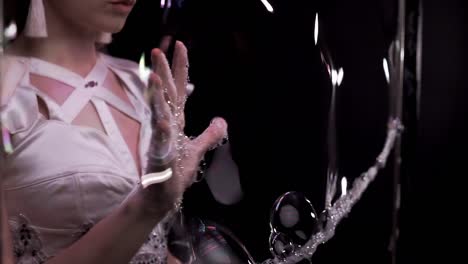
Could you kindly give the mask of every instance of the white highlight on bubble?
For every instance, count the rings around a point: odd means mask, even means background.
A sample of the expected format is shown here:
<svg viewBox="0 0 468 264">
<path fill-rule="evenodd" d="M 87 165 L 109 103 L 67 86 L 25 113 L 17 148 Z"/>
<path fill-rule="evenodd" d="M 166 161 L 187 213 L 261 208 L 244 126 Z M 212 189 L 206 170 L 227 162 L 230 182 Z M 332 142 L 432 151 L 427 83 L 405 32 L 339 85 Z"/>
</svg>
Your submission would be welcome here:
<svg viewBox="0 0 468 264">
<path fill-rule="evenodd" d="M 261 0 L 261 1 L 269 12 L 272 13 L 274 12 L 274 10 L 271 4 L 266 0 Z"/>
<path fill-rule="evenodd" d="M 164 8 L 166 1 L 165 0 L 161 0 L 160 3 L 160 7 L 163 8 Z"/>
<path fill-rule="evenodd" d="M 333 80 L 331 80 L 334 87 L 337 83 L 338 77 L 338 74 L 336 70 L 334 69 L 332 69 L 331 72 L 331 78 Z"/>
<path fill-rule="evenodd" d="M 188 95 L 192 94 L 195 88 L 195 85 L 192 83 L 188 83 L 186 88 L 187 92 L 187 96 Z"/>
<path fill-rule="evenodd" d="M 343 80 L 344 75 L 344 71 L 343 68 L 340 68 L 338 71 L 334 69 L 331 69 L 331 72 L 329 72 L 331 76 L 332 85 L 335 86 L 340 86 Z"/>
<path fill-rule="evenodd" d="M 315 19 L 314 34 L 315 45 L 317 45 L 318 41 L 319 28 L 318 13 L 316 13 Z"/>
<path fill-rule="evenodd" d="M 390 79 L 389 68 L 388 63 L 385 57 L 383 60 L 383 65 L 384 73 L 388 84 L 389 82 L 390 84 Z"/>
<path fill-rule="evenodd" d="M 346 177 L 343 177 L 341 180 L 341 196 L 343 196 L 347 194 L 347 181 Z"/>
<path fill-rule="evenodd" d="M 145 83 L 149 83 L 148 82 L 150 76 L 151 70 L 150 68 L 146 67 L 145 62 L 145 57 L 144 53 L 143 53 L 140 58 L 139 65 L 139 74 L 141 79 L 145 81 Z"/>
<path fill-rule="evenodd" d="M 340 86 L 342 82 L 344 76 L 344 72 L 343 68 L 340 68 L 337 75 L 337 85 Z"/>
<path fill-rule="evenodd" d="M 15 22 L 13 21 L 5 28 L 4 35 L 7 40 L 11 40 L 15 38 L 16 38 L 17 34 L 17 26 Z"/>
</svg>

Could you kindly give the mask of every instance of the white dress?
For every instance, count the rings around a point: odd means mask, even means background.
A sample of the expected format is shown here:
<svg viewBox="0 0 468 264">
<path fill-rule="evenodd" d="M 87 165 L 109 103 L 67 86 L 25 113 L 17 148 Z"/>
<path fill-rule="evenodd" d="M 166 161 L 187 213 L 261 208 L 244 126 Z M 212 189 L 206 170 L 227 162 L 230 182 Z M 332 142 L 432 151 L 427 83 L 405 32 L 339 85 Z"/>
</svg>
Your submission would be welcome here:
<svg viewBox="0 0 468 264">
<path fill-rule="evenodd" d="M 35 58 L 9 56 L 3 59 L 8 62 L 3 70 L 4 93 L 1 108 L 2 122 L 12 136 L 13 152 L 7 156 L 6 167 L 2 169 L 5 197 L 17 263 L 41 263 L 68 247 L 83 235 L 95 224 L 119 206 L 139 182 L 139 177 L 145 171 L 146 157 L 151 135 L 151 113 L 143 98 L 142 92 L 146 84 L 138 75 L 138 65 L 132 62 L 111 57 L 100 53 L 98 61 L 86 79 L 60 66 Z M 145 243 L 130 263 L 166 263 L 166 230 L 162 222 L 155 227 Z M 114 107 L 140 123 L 139 153 L 142 167 L 139 172 L 129 149 L 110 111 L 110 107 Z M 56 80 L 74 88 L 71 94 L 61 106 L 30 83 L 30 73 Z M 89 102 L 93 104 L 104 127 L 106 133 L 94 128 L 75 125 L 71 122 Z M 110 70 L 125 84 L 127 95 L 134 107 L 128 105 L 102 85 Z M 48 120 L 38 111 L 38 96 L 46 103 L 49 114 Z"/>
</svg>

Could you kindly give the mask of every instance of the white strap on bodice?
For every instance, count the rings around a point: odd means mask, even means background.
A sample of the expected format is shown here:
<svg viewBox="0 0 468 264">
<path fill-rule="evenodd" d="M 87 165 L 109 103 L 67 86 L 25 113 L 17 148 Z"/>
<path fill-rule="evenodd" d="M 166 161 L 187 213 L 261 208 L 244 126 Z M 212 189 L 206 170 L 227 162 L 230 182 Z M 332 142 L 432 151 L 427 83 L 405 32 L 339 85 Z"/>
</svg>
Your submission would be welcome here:
<svg viewBox="0 0 468 264">
<path fill-rule="evenodd" d="M 45 100 L 52 118 L 57 118 L 69 124 L 76 118 L 88 103 L 93 104 L 108 136 L 115 142 L 120 154 L 124 157 L 126 165 L 131 167 L 131 170 L 140 174 L 132 157 L 131 152 L 110 110 L 109 105 L 113 107 L 141 124 L 143 120 L 134 108 L 103 86 L 107 76 L 110 72 L 109 68 L 99 59 L 89 74 L 85 78 L 57 65 L 35 58 L 30 58 L 30 73 L 49 78 L 65 84 L 74 88 L 72 92 L 61 106 L 43 92 L 36 88 L 36 92 Z"/>
</svg>

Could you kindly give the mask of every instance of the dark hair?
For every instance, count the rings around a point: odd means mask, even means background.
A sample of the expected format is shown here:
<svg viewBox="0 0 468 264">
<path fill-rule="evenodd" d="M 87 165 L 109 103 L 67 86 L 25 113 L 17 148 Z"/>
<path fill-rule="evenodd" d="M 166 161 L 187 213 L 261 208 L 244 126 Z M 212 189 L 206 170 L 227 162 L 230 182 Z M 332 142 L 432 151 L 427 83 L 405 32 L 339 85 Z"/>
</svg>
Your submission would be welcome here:
<svg viewBox="0 0 468 264">
<path fill-rule="evenodd" d="M 4 12 L 3 17 L 4 21 L 4 25 L 7 25 L 14 21 L 17 25 L 18 31 L 18 33 L 22 32 L 25 26 L 26 21 L 29 9 L 29 7 L 31 0 L 4 0 Z"/>
</svg>

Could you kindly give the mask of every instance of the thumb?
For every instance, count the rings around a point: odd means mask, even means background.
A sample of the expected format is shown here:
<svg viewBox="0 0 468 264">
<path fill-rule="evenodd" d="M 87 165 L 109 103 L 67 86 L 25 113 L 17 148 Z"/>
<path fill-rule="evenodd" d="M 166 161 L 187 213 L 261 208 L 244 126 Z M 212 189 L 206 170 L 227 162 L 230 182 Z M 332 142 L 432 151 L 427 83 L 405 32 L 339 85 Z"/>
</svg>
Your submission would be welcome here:
<svg viewBox="0 0 468 264">
<path fill-rule="evenodd" d="M 197 150 L 199 155 L 204 155 L 204 153 L 213 148 L 227 136 L 227 123 L 223 118 L 217 117 L 212 120 L 210 124 L 203 133 L 193 140 L 193 142 Z"/>
</svg>

